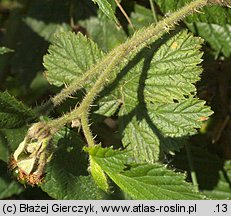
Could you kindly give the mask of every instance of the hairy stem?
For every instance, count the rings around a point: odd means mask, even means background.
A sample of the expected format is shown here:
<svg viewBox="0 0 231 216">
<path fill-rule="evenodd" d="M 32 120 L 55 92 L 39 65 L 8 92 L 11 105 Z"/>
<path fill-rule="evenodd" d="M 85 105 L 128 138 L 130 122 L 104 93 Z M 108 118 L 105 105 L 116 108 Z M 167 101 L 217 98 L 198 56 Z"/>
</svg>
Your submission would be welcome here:
<svg viewBox="0 0 231 216">
<path fill-rule="evenodd" d="M 82 107 L 82 104 L 89 106 L 96 94 L 101 90 L 105 83 L 107 79 L 108 75 L 115 67 L 119 63 L 126 57 L 135 51 L 139 50 L 152 40 L 152 41 L 156 40 L 162 36 L 163 34 L 167 32 L 176 25 L 176 23 L 182 19 L 186 16 L 194 12 L 195 10 L 200 8 L 207 4 L 207 0 L 196 0 L 185 6 L 179 10 L 173 13 L 168 17 L 164 19 L 155 25 L 154 24 L 135 33 L 133 37 L 129 40 L 112 51 L 108 54 L 109 58 L 106 58 L 103 63 L 107 62 L 107 67 L 101 74 L 98 80 L 87 95 L 83 101 L 80 107 Z M 69 94 L 71 92 L 71 88 L 75 85 L 72 84 L 67 88 L 62 91 Z M 54 99 L 61 98 L 58 94 Z M 91 70 L 88 74 L 92 74 Z M 73 110 L 70 114 L 74 112 Z"/>
<path fill-rule="evenodd" d="M 127 45 L 131 47 L 129 54 L 134 50 L 138 50 L 137 46 L 142 43 L 145 45 L 150 39 L 158 38 L 173 27 L 177 22 L 181 20 L 186 16 L 192 13 L 206 5 L 211 4 L 219 4 L 229 6 L 231 5 L 231 0 L 196 0 L 187 5 L 174 13 L 172 13 L 169 17 L 165 19 L 160 22 L 155 26 L 156 22 L 149 27 L 145 28 L 142 32 L 138 31 L 132 38 L 131 40 L 126 42 Z M 75 80 L 67 87 L 65 88 L 59 93 L 53 97 L 48 101 L 39 107 L 37 107 L 35 111 L 40 114 L 46 114 L 50 112 L 52 108 L 57 106 L 66 100 L 69 96 L 73 95 L 76 91 L 83 87 L 84 84 L 102 71 L 107 66 L 111 59 L 111 56 L 119 51 L 120 46 L 112 51 L 107 55 L 100 61 L 94 65 L 94 67 L 89 70 L 85 73 L 84 73 L 82 77 Z M 123 58 L 119 57 L 121 60 Z M 152 1 L 150 0 L 150 4 Z"/>
<path fill-rule="evenodd" d="M 81 117 L 81 121 L 82 129 L 84 134 L 89 147 L 93 147 L 95 144 L 92 134 L 89 127 L 88 118 L 87 112 L 84 112 Z"/>
<path fill-rule="evenodd" d="M 112 51 L 103 59 L 103 66 L 105 67 L 100 66 L 102 62 L 99 62 L 96 67 L 91 70 L 87 73 L 86 77 L 93 75 L 98 72 L 97 69 L 100 69 L 101 73 L 98 79 L 83 100 L 79 107 L 78 107 L 69 113 L 63 116 L 48 123 L 49 126 L 58 129 L 68 123 L 75 119 L 79 119 L 83 120 L 82 124 L 84 124 L 83 131 L 88 141 L 89 145 L 94 145 L 94 140 L 90 131 L 88 124 L 87 116 L 91 105 L 98 94 L 102 90 L 106 84 L 109 76 L 112 71 L 125 59 L 130 55 L 135 53 L 139 51 L 149 43 L 153 42 L 161 37 L 165 33 L 172 29 L 176 24 L 186 16 L 195 12 L 199 9 L 206 5 L 212 3 L 207 0 L 196 0 L 191 2 L 177 11 L 173 13 L 168 17 L 160 21 L 156 24 L 153 24 L 146 28 L 142 29 L 134 34 L 132 38 Z M 71 95 L 73 90 L 76 91 L 77 82 L 75 82 L 67 88 L 63 90 L 64 95 Z M 64 98 L 62 96 L 57 95 L 53 100 L 61 101 L 59 100 Z"/>
<path fill-rule="evenodd" d="M 88 82 L 90 80 L 92 80 L 93 76 L 95 76 L 100 73 L 107 64 L 108 61 L 110 61 L 110 59 L 108 55 L 106 55 L 97 63 L 90 69 L 85 73 L 82 76 L 82 77 L 75 80 L 67 87 L 62 89 L 60 93 L 57 94 L 45 103 L 38 107 L 37 107 L 35 111 L 40 114 L 48 114 L 52 109 L 53 108 L 57 106 L 63 102 L 69 97 L 79 90 L 79 89 L 83 88 L 84 84 Z"/>
</svg>

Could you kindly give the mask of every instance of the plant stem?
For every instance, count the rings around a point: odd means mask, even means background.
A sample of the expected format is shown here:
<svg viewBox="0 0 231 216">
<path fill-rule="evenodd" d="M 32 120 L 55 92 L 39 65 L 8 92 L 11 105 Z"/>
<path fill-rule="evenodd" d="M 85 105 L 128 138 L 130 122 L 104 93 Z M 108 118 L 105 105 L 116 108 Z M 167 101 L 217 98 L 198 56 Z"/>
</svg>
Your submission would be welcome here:
<svg viewBox="0 0 231 216">
<path fill-rule="evenodd" d="M 111 62 L 105 70 L 100 76 L 94 85 L 90 90 L 83 100 L 79 107 L 75 109 L 69 113 L 63 116 L 48 123 L 50 127 L 54 127 L 59 128 L 75 119 L 80 119 L 83 120 L 84 118 L 82 119 L 82 115 L 85 116 L 84 112 L 85 113 L 88 113 L 88 110 L 95 97 L 99 91 L 100 91 L 107 80 L 105 76 L 106 75 L 111 72 L 111 71 L 116 64 L 117 62 L 114 60 L 120 61 L 120 58 L 117 57 L 122 54 L 119 52 L 113 56 L 111 60 Z M 85 124 L 84 128 L 86 126 Z"/>
<path fill-rule="evenodd" d="M 185 146 L 188 160 L 190 171 L 192 182 L 192 183 L 196 190 L 198 190 L 198 183 L 196 174 L 195 170 L 192 156 L 191 151 L 190 144 L 188 143 L 186 143 Z"/>
<path fill-rule="evenodd" d="M 129 55 L 135 51 L 139 50 L 147 44 L 151 40 L 156 40 L 161 37 L 164 33 L 168 32 L 175 24 L 186 16 L 192 13 L 197 9 L 201 8 L 207 4 L 207 0 L 196 0 L 185 6 L 179 10 L 173 13 L 168 17 L 164 19 L 155 25 L 154 24 L 135 33 L 133 37 L 129 40 L 112 51 L 106 56 L 108 56 L 103 63 L 108 66 L 101 74 L 100 78 L 104 80 L 103 82 L 97 81 L 93 87 L 96 91 L 93 90 L 94 94 L 91 89 L 89 93 L 88 93 L 84 101 L 93 102 L 87 98 L 94 98 L 101 88 L 107 79 L 107 75 L 112 71 L 117 64 L 123 60 L 125 56 Z M 74 85 L 76 85 L 75 81 L 74 84 L 72 84 L 67 88 L 63 90 L 62 96 L 64 93 L 69 95 L 74 89 Z M 61 95 L 57 95 L 52 101 L 60 101 Z M 88 71 L 86 76 L 91 75 L 96 71 Z M 96 65 L 99 67 L 100 63 Z"/>
<path fill-rule="evenodd" d="M 101 61 L 97 63 L 93 67 L 83 74 L 82 77 L 79 78 L 73 81 L 68 87 L 64 88 L 57 94 L 45 103 L 40 106 L 36 108 L 35 107 L 35 112 L 39 113 L 40 114 L 46 114 L 50 112 L 52 108 L 56 107 L 57 106 L 63 102 L 77 91 L 83 87 L 85 83 L 86 83 L 90 80 L 92 80 L 92 77 L 95 76 L 102 71 L 105 66 L 106 68 L 107 62 L 111 59 L 107 56 L 104 56 L 103 59 L 99 60 Z"/>
<path fill-rule="evenodd" d="M 84 112 L 81 117 L 81 123 L 83 132 L 87 141 L 89 147 L 93 147 L 95 144 L 92 134 L 89 127 L 88 118 L 87 112 Z"/>
<path fill-rule="evenodd" d="M 155 8 L 153 2 L 153 0 L 149 0 L 152 12 L 153 16 L 154 23 L 157 23 L 158 20 L 157 19 Z"/>
<path fill-rule="evenodd" d="M 171 14 L 170 16 L 155 24 L 150 25 L 150 26 L 140 30 L 134 34 L 132 38 L 112 51 L 104 58 L 103 63 L 104 66 L 107 65 L 105 68 L 101 66 L 102 62 L 99 62 L 96 67 L 92 70 L 88 71 L 86 77 L 90 75 L 94 75 L 100 70 L 96 70 L 98 69 L 102 70 L 101 74 L 96 82 L 85 97 L 79 107 L 78 107 L 69 113 L 63 116 L 48 123 L 50 127 L 54 127 L 58 129 L 68 123 L 75 119 L 79 119 L 84 120 L 84 133 L 87 138 L 90 145 L 94 145 L 94 141 L 89 128 L 87 119 L 87 113 L 89 112 L 89 108 L 97 95 L 103 88 L 106 84 L 111 71 L 130 55 L 135 53 L 139 51 L 149 43 L 154 41 L 160 38 L 163 34 L 167 32 L 171 29 L 181 20 L 186 16 L 196 11 L 209 3 L 207 0 L 196 0 L 191 2 L 177 11 Z M 63 100 L 64 96 L 72 94 L 73 91 L 76 91 L 76 86 L 77 82 L 76 81 L 67 88 L 63 90 L 62 95 L 58 95 L 52 100 L 57 100 L 59 103 L 61 99 Z"/>
<path fill-rule="evenodd" d="M 121 5 L 118 0 L 115 0 L 116 3 L 120 10 L 121 11 L 128 22 L 133 30 L 135 30 L 135 29 L 129 17 Z"/>
<path fill-rule="evenodd" d="M 126 45 L 130 43 L 130 47 L 139 45 L 135 43 L 135 39 L 139 39 L 139 42 L 146 44 L 147 43 L 146 38 L 147 40 L 155 38 L 158 39 L 162 34 L 169 31 L 177 22 L 181 20 L 186 16 L 196 11 L 206 5 L 211 4 L 222 4 L 228 6 L 231 4 L 229 0 L 224 1 L 220 0 L 196 0 L 185 6 L 179 10 L 173 13 L 168 17 L 161 21 L 156 26 L 152 24 L 151 26 L 143 29 L 143 31 L 139 31 L 135 34 L 131 40 L 126 42 Z M 107 67 L 108 63 L 112 59 L 110 59 L 112 55 L 119 51 L 119 48 L 116 48 L 107 55 L 92 68 L 85 73 L 82 77 L 75 80 L 67 87 L 65 88 L 59 93 L 52 98 L 47 102 L 39 107 L 36 108 L 35 111 L 40 114 L 47 114 L 54 107 L 60 104 L 82 87 L 88 81 L 92 79 L 92 76 L 96 76 L 98 74 L 102 71 L 104 67 Z M 133 51 L 137 49 L 136 47 L 133 47 Z M 141 42 L 140 40 L 140 39 L 144 38 Z M 150 0 L 150 4 L 153 2 Z M 146 36 L 142 36 L 146 33 Z"/>
</svg>

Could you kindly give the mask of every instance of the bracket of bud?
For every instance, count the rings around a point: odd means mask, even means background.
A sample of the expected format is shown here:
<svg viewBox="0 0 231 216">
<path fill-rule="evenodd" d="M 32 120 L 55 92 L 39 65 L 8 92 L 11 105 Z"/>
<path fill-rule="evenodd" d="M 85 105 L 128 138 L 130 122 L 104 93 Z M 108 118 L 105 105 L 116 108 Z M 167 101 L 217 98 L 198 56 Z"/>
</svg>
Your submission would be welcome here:
<svg viewBox="0 0 231 216">
<path fill-rule="evenodd" d="M 51 159 L 54 148 L 52 144 L 52 140 L 53 134 L 50 129 L 50 128 L 46 126 L 46 123 L 40 122 L 35 124 L 30 127 L 26 136 L 15 151 L 11 157 L 10 168 L 14 173 L 19 181 L 23 183 L 27 183 L 33 186 L 37 184 L 41 183 L 44 178 L 45 172 L 45 166 Z"/>
</svg>

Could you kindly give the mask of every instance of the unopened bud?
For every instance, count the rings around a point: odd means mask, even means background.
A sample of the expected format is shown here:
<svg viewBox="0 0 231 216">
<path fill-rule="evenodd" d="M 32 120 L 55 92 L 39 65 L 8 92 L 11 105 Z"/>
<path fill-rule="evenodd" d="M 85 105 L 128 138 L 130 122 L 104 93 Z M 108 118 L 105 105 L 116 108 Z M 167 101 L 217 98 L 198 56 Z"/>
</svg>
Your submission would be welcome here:
<svg viewBox="0 0 231 216">
<path fill-rule="evenodd" d="M 41 182 L 44 176 L 44 170 L 45 166 L 50 159 L 52 154 L 51 141 L 51 136 L 47 133 L 41 130 L 42 128 L 38 124 L 30 128 L 26 137 L 19 145 L 13 154 L 11 160 L 11 169 L 17 177 L 20 182 L 25 182 L 25 181 L 29 184 L 33 185 L 37 184 Z M 49 136 L 45 136 L 46 133 Z M 38 134 L 34 133 L 37 131 Z M 34 137 L 31 136 L 34 135 Z"/>
</svg>

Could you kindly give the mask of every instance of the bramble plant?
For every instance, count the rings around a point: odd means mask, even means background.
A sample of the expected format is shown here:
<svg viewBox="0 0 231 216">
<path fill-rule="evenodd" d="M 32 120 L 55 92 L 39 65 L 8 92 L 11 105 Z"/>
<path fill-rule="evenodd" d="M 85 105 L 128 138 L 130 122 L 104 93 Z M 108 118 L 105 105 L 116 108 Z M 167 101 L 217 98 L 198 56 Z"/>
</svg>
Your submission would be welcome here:
<svg viewBox="0 0 231 216">
<path fill-rule="evenodd" d="M 6 141 L 12 142 L 7 148 L 1 143 L 6 153 L 1 155 L 0 159 L 9 163 L 8 167 L 18 180 L 27 187 L 34 186 L 39 187 L 51 197 L 57 199 L 110 199 L 114 198 L 151 199 L 204 199 L 212 197 L 200 190 L 188 139 L 192 135 L 197 134 L 199 128 L 208 126 L 208 119 L 213 113 L 204 100 L 198 98 L 196 84 L 201 79 L 202 63 L 203 28 L 210 24 L 206 17 L 206 11 L 221 10 L 230 15 L 230 1 L 212 0 L 176 1 L 149 1 L 151 10 L 137 5 L 141 12 L 153 17 L 149 25 L 143 24 L 144 16 L 138 12 L 129 16 L 118 1 L 93 0 L 99 7 L 97 17 L 78 21 L 84 28 L 74 25 L 75 0 L 70 5 L 71 25 L 41 22 L 29 16 L 23 21 L 35 32 L 50 43 L 47 54 L 43 57 L 44 74 L 50 84 L 61 90 L 41 105 L 30 108 L 10 95 L 7 91 L 0 93 L 0 125 Z M 184 147 L 188 151 L 184 154 L 189 163 L 191 183 L 185 173 L 169 162 L 167 158 L 171 158 Z M 225 58 L 231 54 L 231 48 L 220 49 L 223 39 L 214 44 L 212 37 L 204 40 L 213 48 L 213 55 L 218 56 L 220 51 Z M 12 190 L 2 197 L 21 193 L 24 189 L 11 179 Z M 2 46 L 0 53 L 5 55 L 6 52 L 18 53 Z M 155 9 L 157 5 L 166 16 L 160 18 Z M 106 34 L 107 41 L 100 42 L 102 35 L 97 38 L 97 34 Z M 102 30 L 95 27 L 98 19 L 102 21 Z M 116 8 L 121 11 L 120 17 L 116 17 Z M 127 26 L 123 26 L 123 18 L 127 21 Z M 181 21 L 185 21 L 185 27 L 180 26 Z M 140 15 L 141 22 L 136 25 Z M 112 31 L 111 39 L 108 31 Z M 193 32 L 200 35 L 194 37 Z"/>
</svg>

